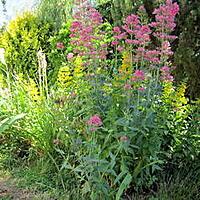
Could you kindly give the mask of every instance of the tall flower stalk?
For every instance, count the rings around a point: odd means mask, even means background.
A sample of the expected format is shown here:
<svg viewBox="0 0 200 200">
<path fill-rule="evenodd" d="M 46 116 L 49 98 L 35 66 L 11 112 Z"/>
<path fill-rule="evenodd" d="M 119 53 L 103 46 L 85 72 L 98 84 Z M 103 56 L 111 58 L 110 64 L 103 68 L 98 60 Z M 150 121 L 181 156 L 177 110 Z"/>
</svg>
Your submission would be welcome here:
<svg viewBox="0 0 200 200">
<path fill-rule="evenodd" d="M 99 60 L 105 60 L 108 52 L 107 51 L 107 44 L 104 40 L 104 37 L 105 33 L 101 28 L 103 21 L 101 14 L 94 8 L 92 6 L 88 1 L 83 1 L 77 5 L 75 9 L 76 9 L 73 16 L 73 21 L 71 25 L 70 32 L 71 30 L 70 38 L 70 42 L 73 48 L 73 53 L 83 57 L 87 60 L 85 63 L 87 66 L 94 63 L 94 61 L 99 63 Z"/>
<path fill-rule="evenodd" d="M 175 17 L 178 13 L 179 7 L 177 3 L 174 3 L 170 0 L 166 0 L 166 3 L 155 9 L 153 13 L 155 16 L 155 21 L 150 23 L 145 22 L 139 15 L 132 14 L 127 17 L 122 27 L 114 27 L 113 32 L 115 40 L 111 43 L 119 50 L 129 50 L 133 58 L 133 63 L 132 68 L 133 72 L 138 69 L 144 68 L 144 67 L 153 72 L 151 75 L 156 79 L 156 86 L 161 79 L 162 82 L 164 77 L 163 74 L 163 70 L 165 66 L 170 67 L 169 57 L 173 55 L 170 44 L 170 41 L 176 38 L 176 36 L 170 34 L 174 29 L 176 25 L 175 22 Z M 152 49 L 151 40 L 152 37 L 156 37 L 160 44 L 160 45 Z M 167 71 L 168 75 L 167 80 L 173 80 L 170 78 L 170 70 Z M 145 12 L 144 8 L 141 12 Z"/>
</svg>

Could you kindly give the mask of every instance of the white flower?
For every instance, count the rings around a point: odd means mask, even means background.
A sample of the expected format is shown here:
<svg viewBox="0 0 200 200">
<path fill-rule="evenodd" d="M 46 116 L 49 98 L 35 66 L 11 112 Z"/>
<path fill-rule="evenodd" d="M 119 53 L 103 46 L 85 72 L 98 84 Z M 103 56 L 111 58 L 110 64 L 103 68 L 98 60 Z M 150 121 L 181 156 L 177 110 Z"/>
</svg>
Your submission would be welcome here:
<svg viewBox="0 0 200 200">
<path fill-rule="evenodd" d="M 4 48 L 0 48 L 0 62 L 3 62 L 1 63 L 6 64 L 4 56 L 5 52 L 5 49 Z"/>
</svg>

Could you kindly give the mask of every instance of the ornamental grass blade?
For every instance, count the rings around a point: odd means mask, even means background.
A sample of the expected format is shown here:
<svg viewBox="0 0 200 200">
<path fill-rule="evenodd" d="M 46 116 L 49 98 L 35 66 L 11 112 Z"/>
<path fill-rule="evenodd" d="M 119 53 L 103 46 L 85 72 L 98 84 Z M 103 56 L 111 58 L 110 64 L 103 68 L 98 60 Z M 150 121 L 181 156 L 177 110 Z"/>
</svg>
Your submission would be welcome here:
<svg viewBox="0 0 200 200">
<path fill-rule="evenodd" d="M 128 173 L 120 185 L 119 189 L 116 195 L 116 200 L 120 200 L 120 198 L 123 193 L 129 186 L 132 180 L 132 177 L 130 173 Z"/>
<path fill-rule="evenodd" d="M 26 114 L 22 113 L 23 114 L 19 114 L 15 116 L 9 117 L 5 119 L 0 122 L 0 133 L 1 133 L 8 129 L 13 124 L 18 120 L 23 118 Z"/>
</svg>

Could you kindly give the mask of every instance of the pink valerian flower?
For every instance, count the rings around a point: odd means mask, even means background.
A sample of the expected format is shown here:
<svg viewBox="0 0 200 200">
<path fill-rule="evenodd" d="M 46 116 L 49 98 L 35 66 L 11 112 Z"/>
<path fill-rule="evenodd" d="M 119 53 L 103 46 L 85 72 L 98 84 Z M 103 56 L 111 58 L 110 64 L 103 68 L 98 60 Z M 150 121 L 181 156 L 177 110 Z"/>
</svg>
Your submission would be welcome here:
<svg viewBox="0 0 200 200">
<path fill-rule="evenodd" d="M 102 125 L 103 123 L 99 115 L 95 114 L 97 115 L 94 115 L 91 117 L 90 118 L 87 122 L 88 125 L 91 126 L 98 127 Z"/>
<path fill-rule="evenodd" d="M 73 52 L 81 56 L 85 56 L 86 58 L 93 59 L 105 59 L 107 54 L 108 54 L 107 50 L 107 46 L 106 42 L 103 42 L 105 33 L 104 31 L 100 30 L 99 26 L 102 24 L 103 20 L 101 14 L 94 8 L 91 5 L 87 0 L 84 0 L 84 2 L 79 1 L 76 2 L 77 6 L 75 14 L 73 15 L 74 19 L 70 28 L 71 33 L 70 36 L 70 42 L 73 47 Z"/>
<path fill-rule="evenodd" d="M 172 76 L 170 71 L 171 71 L 169 67 L 168 66 L 164 66 L 160 69 L 161 73 L 161 80 L 163 81 L 172 82 L 173 80 L 173 76 Z"/>
<path fill-rule="evenodd" d="M 139 16 L 132 14 L 133 15 L 129 15 L 125 20 L 125 24 L 121 27 L 123 28 L 121 29 L 118 27 L 114 27 L 113 31 L 115 40 L 116 42 L 112 44 L 120 43 L 118 42 L 122 41 L 125 41 L 126 44 L 132 45 L 147 46 L 150 41 L 150 35 L 152 31 L 151 31 L 149 26 L 147 25 L 141 25 L 140 23 Z"/>
<path fill-rule="evenodd" d="M 78 21 L 73 21 L 71 25 L 70 30 L 71 32 L 75 32 L 81 30 L 82 28 L 82 23 Z M 75 35 L 74 33 L 73 37 Z M 71 34 L 70 36 L 72 36 Z"/>
<path fill-rule="evenodd" d="M 125 42 L 128 44 L 132 44 L 137 45 L 141 43 L 137 40 L 130 39 L 126 39 Z"/>
<path fill-rule="evenodd" d="M 141 81 L 145 80 L 145 75 L 144 71 L 140 70 L 135 70 L 135 71 L 132 78 L 131 77 L 131 81 Z"/>
<path fill-rule="evenodd" d="M 121 29 L 118 27 L 114 27 L 113 30 L 114 33 L 121 34 Z"/>
<path fill-rule="evenodd" d="M 138 91 L 144 91 L 146 89 L 144 87 L 140 87 L 139 86 Z"/>
<path fill-rule="evenodd" d="M 118 45 L 120 43 L 117 41 L 112 41 L 112 43 L 110 43 L 114 46 Z"/>
<path fill-rule="evenodd" d="M 93 21 L 95 23 L 99 25 L 103 22 L 102 15 L 94 8 L 89 9 L 91 10 L 91 14 L 89 16 Z"/>
<path fill-rule="evenodd" d="M 171 35 L 165 33 L 159 32 L 154 32 L 153 35 L 158 38 L 160 39 L 169 40 L 173 40 L 177 38 L 177 36 Z"/>
<path fill-rule="evenodd" d="M 136 50 L 136 51 L 144 53 L 145 52 L 145 48 L 141 47 L 138 47 Z"/>
<path fill-rule="evenodd" d="M 170 72 L 170 68 L 168 66 L 164 66 L 161 68 L 161 72 L 168 73 Z"/>
<path fill-rule="evenodd" d="M 162 55 L 169 56 L 173 55 L 173 51 L 171 51 L 171 47 L 169 41 L 164 41 L 163 43 L 162 41 L 161 47 L 161 51 Z"/>
<path fill-rule="evenodd" d="M 125 40 L 127 43 L 132 44 L 133 44 L 133 40 L 132 42 L 129 38 L 128 40 L 128 36 L 134 34 L 134 31 L 133 30 L 137 27 L 139 23 L 139 19 L 137 15 L 131 14 L 133 15 L 129 15 L 125 20 L 125 24 L 126 25 L 122 26 L 122 29 L 118 27 L 114 27 L 113 30 L 115 40 L 113 44 L 116 45 L 114 44 L 121 42 L 119 41 Z"/>
<path fill-rule="evenodd" d="M 125 91 L 126 90 L 128 90 L 132 89 L 132 86 L 130 84 L 126 83 L 124 86 Z"/>
<path fill-rule="evenodd" d="M 152 31 L 150 29 L 148 25 L 142 25 L 144 26 L 139 26 L 138 29 L 137 28 L 134 32 L 136 41 L 137 40 L 138 40 L 140 45 L 145 45 L 149 43 L 150 41 L 150 35 Z"/>
<path fill-rule="evenodd" d="M 137 70 L 134 72 L 134 76 L 141 80 L 144 80 L 145 79 L 145 75 L 144 71 L 140 70 Z"/>
<path fill-rule="evenodd" d="M 113 30 L 115 41 L 111 44 L 119 47 L 121 43 L 128 45 L 131 47 L 135 47 L 133 58 L 134 62 L 140 62 L 147 61 L 151 64 L 164 64 L 167 60 L 173 53 L 170 46 L 169 40 L 175 39 L 177 37 L 169 34 L 174 30 L 175 26 L 175 17 L 179 11 L 179 7 L 177 3 L 172 3 L 172 0 L 166 0 L 166 4 L 161 5 L 160 7 L 154 10 L 155 17 L 156 21 L 149 24 L 142 25 L 141 21 L 140 16 L 143 16 L 142 13 L 145 14 L 145 10 L 142 6 L 138 12 L 139 16 L 138 16 L 133 14 L 127 17 L 123 26 L 121 27 L 115 27 Z M 158 38 L 161 42 L 161 46 L 151 50 L 148 49 L 149 45 L 151 41 L 151 37 L 152 35 Z M 154 28 L 154 31 L 151 29 Z"/>
<path fill-rule="evenodd" d="M 159 63 L 160 61 L 159 54 L 160 56 L 160 51 L 156 50 L 149 50 L 145 52 L 144 59 L 153 63 Z"/>
<path fill-rule="evenodd" d="M 124 50 L 124 47 L 120 46 L 118 46 L 117 49 L 120 53 L 121 52 Z"/>
<path fill-rule="evenodd" d="M 134 29 L 131 27 L 130 29 L 129 25 L 126 24 L 121 27 L 125 30 L 123 31 L 127 31 L 125 32 L 129 34 L 129 35 L 133 35 L 134 33 Z"/>
<path fill-rule="evenodd" d="M 126 24 L 130 26 L 135 27 L 140 23 L 139 17 L 136 15 L 132 14 L 128 16 L 125 20 L 125 24 Z"/>
<path fill-rule="evenodd" d="M 138 10 L 140 12 L 146 12 L 146 10 L 144 6 L 145 5 L 141 5 Z"/>
<path fill-rule="evenodd" d="M 73 58 L 74 54 L 72 53 L 68 53 L 67 55 L 67 59 L 70 60 Z"/>
<path fill-rule="evenodd" d="M 177 3 L 172 3 L 172 0 L 166 0 L 166 3 L 158 8 L 154 10 L 153 14 L 155 14 L 155 17 L 156 21 L 151 23 L 151 26 L 155 28 L 156 28 L 156 32 L 154 35 L 161 39 L 170 39 L 166 37 L 168 36 L 167 34 L 171 33 L 174 29 L 176 25 L 175 22 L 175 17 L 178 13 L 179 11 L 179 7 Z"/>
<path fill-rule="evenodd" d="M 64 49 L 65 47 L 63 42 L 59 42 L 56 44 L 56 48 L 59 49 Z"/>
<path fill-rule="evenodd" d="M 126 38 L 127 36 L 128 35 L 124 32 L 122 33 L 118 34 L 120 35 L 115 35 L 114 38 L 118 40 L 121 40 Z"/>
</svg>

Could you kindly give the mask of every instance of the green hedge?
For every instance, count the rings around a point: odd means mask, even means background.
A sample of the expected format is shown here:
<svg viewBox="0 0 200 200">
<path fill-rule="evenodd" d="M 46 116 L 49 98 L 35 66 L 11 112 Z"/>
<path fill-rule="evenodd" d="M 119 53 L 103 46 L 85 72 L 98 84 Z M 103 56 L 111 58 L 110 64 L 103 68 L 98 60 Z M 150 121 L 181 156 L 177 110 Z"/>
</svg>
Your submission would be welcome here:
<svg viewBox="0 0 200 200">
<path fill-rule="evenodd" d="M 0 36 L 0 44 L 5 50 L 5 56 L 7 67 L 12 73 L 22 73 L 26 74 L 31 77 L 35 77 L 36 73 L 38 69 L 38 64 L 37 53 L 41 48 L 46 54 L 48 51 L 49 43 L 48 41 L 51 34 L 51 26 L 47 23 L 42 23 L 33 13 L 27 12 L 17 17 L 9 23 L 7 28 Z"/>
</svg>

